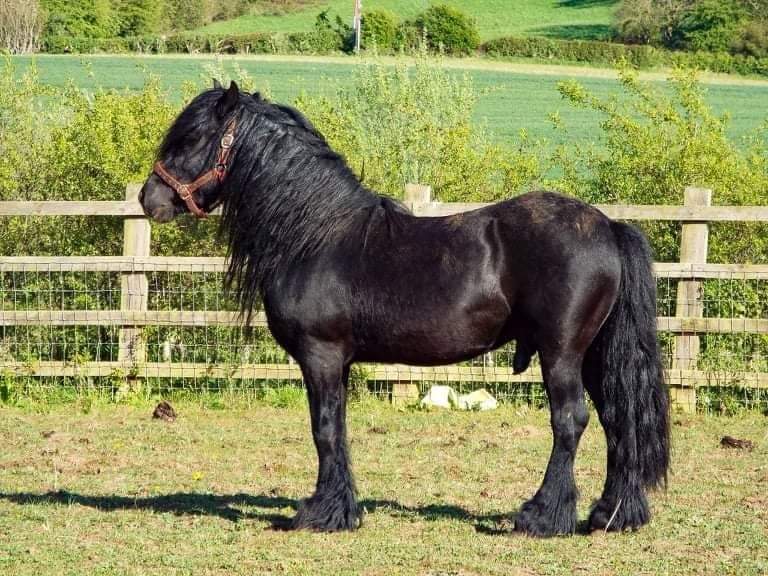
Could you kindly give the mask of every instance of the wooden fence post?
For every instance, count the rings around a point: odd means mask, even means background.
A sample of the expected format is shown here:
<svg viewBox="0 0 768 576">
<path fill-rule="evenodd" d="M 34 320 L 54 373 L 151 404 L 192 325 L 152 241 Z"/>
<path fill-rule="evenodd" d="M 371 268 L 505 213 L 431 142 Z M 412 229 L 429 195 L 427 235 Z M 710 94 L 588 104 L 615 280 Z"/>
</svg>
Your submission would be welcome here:
<svg viewBox="0 0 768 576">
<path fill-rule="evenodd" d="M 706 263 L 707 259 L 709 226 L 707 222 L 682 223 L 680 258 L 680 263 Z M 678 284 L 676 304 L 676 317 L 703 318 L 704 308 L 701 292 L 701 282 L 693 280 L 680 280 Z M 672 370 L 696 370 L 700 346 L 700 337 L 695 334 L 682 333 L 674 337 L 674 352 L 672 360 Z M 670 394 L 673 408 L 686 412 L 694 412 L 696 408 L 696 382 L 687 382 L 681 377 L 678 382 L 671 383 Z M 684 191 L 684 206 L 711 206 L 712 190 L 689 187 Z"/>
<path fill-rule="evenodd" d="M 145 273 L 125 272 L 121 274 L 121 311 L 146 311 L 148 307 L 148 279 Z M 151 227 L 148 219 L 125 217 L 124 222 L 124 235 L 123 256 L 140 256 L 145 257 L 150 255 Z M 120 328 L 118 360 L 124 365 L 129 364 L 134 365 L 145 361 L 146 353 L 142 328 L 134 326 L 124 326 Z M 126 202 L 138 202 L 141 185 L 129 184 L 126 189 Z M 138 383 L 136 378 L 129 375 L 126 381 L 127 390 L 136 389 Z"/>
<path fill-rule="evenodd" d="M 394 381 L 392 385 L 392 391 L 391 400 L 393 404 L 406 404 L 419 399 L 419 385 L 411 381 Z M 413 210 L 415 203 L 431 202 L 431 187 L 424 185 L 408 183 L 405 187 L 404 200 L 409 209 Z"/>
<path fill-rule="evenodd" d="M 404 201 L 409 208 L 413 210 L 415 203 L 428 203 L 432 201 L 432 190 L 430 186 L 410 183 L 405 184 Z"/>
</svg>

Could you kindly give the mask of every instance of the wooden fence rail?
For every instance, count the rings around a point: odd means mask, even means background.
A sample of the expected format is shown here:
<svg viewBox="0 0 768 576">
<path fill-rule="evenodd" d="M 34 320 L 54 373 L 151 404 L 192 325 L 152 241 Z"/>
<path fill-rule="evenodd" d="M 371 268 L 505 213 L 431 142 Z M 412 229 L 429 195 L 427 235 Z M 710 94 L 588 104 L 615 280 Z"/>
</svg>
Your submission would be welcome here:
<svg viewBox="0 0 768 576">
<path fill-rule="evenodd" d="M 194 377 L 268 379 L 300 379 L 300 372 L 295 364 L 244 364 L 232 366 L 213 366 L 200 363 L 148 363 L 142 333 L 144 326 L 241 326 L 237 312 L 218 310 L 149 310 L 147 273 L 161 272 L 222 273 L 225 269 L 225 259 L 217 257 L 159 257 L 150 255 L 150 225 L 137 201 L 139 186 L 132 185 L 127 188 L 125 201 L 93 202 L 0 202 L 0 216 L 115 216 L 124 218 L 124 247 L 122 256 L 64 257 L 21 256 L 0 258 L 0 273 L 112 272 L 120 275 L 120 310 L 0 310 L 0 328 L 14 326 L 118 326 L 120 331 L 118 361 L 81 363 L 0 361 L 0 371 L 36 377 L 63 376 L 106 376 L 122 373 L 131 378 Z M 679 221 L 682 225 L 680 262 L 654 264 L 656 276 L 678 281 L 676 315 L 657 318 L 659 330 L 674 334 L 674 350 L 668 376 L 673 400 L 682 410 L 694 410 L 696 401 L 696 387 L 703 385 L 734 385 L 768 389 L 768 374 L 743 371 L 697 371 L 701 333 L 731 334 L 738 333 L 768 334 L 768 318 L 705 318 L 700 281 L 711 279 L 744 280 L 768 280 L 768 265 L 730 264 L 708 264 L 707 257 L 709 222 L 768 222 L 768 206 L 711 206 L 711 191 L 688 187 L 683 206 L 621 205 L 597 205 L 603 212 L 614 219 Z M 542 381 L 538 367 L 516 376 L 508 367 L 480 366 L 413 367 L 376 365 L 367 368 L 368 378 L 379 381 L 391 381 L 396 388 L 403 382 L 523 382 Z M 487 204 L 432 202 L 428 186 L 407 185 L 405 203 L 417 216 L 441 216 L 478 208 Z M 267 326 L 264 314 L 256 314 L 251 323 L 255 326 Z M 413 385 L 408 385 L 405 393 L 413 394 Z"/>
</svg>

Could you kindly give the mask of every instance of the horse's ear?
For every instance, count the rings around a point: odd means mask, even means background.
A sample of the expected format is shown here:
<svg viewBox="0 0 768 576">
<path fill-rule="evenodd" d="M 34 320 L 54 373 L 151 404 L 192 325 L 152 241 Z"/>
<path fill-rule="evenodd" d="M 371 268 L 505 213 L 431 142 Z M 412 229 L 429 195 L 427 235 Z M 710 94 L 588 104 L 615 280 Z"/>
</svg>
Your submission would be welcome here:
<svg viewBox="0 0 768 576">
<path fill-rule="evenodd" d="M 220 82 L 215 78 L 213 78 L 213 85 L 214 89 L 222 89 L 222 86 Z"/>
<path fill-rule="evenodd" d="M 257 101 L 261 101 L 262 99 L 261 95 L 259 91 L 257 91 L 252 94 L 252 98 Z"/>
<path fill-rule="evenodd" d="M 219 101 L 217 108 L 220 115 L 223 116 L 225 115 L 235 108 L 238 102 L 240 93 L 237 84 L 232 80 L 230 86 L 226 91 Z"/>
</svg>

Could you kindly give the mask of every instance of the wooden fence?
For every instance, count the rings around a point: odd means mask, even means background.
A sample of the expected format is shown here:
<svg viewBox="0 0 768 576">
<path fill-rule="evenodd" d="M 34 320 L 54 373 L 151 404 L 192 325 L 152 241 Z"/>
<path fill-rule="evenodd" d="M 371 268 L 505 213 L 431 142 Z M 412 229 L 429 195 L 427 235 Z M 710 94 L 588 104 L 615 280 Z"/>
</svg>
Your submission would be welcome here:
<svg viewBox="0 0 768 576">
<path fill-rule="evenodd" d="M 112 310 L 0 310 L 0 331 L 10 326 L 119 326 L 119 353 L 117 362 L 93 362 L 73 363 L 53 361 L 23 362 L 0 358 L 0 372 L 34 377 L 73 376 L 105 377 L 123 373 L 128 378 L 181 378 L 186 377 L 272 379 L 301 379 L 300 371 L 295 364 L 242 364 L 234 367 L 196 363 L 148 362 L 141 334 L 144 326 L 239 326 L 236 312 L 214 310 L 149 310 L 147 274 L 156 271 L 220 273 L 225 270 L 224 258 L 150 256 L 150 225 L 137 200 L 139 186 L 132 185 L 127 188 L 125 201 L 103 202 L 0 202 L 0 216 L 116 216 L 124 218 L 124 247 L 122 256 L 56 257 L 24 256 L 0 257 L 0 274 L 12 272 L 112 272 L 121 274 L 120 308 Z M 613 219 L 680 221 L 682 228 L 679 263 L 655 263 L 656 276 L 677 282 L 677 303 L 674 316 L 658 317 L 658 330 L 674 334 L 674 346 L 667 377 L 675 404 L 682 410 L 695 410 L 697 386 L 735 385 L 752 388 L 768 389 L 768 373 L 745 370 L 729 372 L 697 369 L 701 333 L 731 334 L 735 333 L 768 334 L 768 318 L 704 318 L 700 281 L 711 279 L 744 280 L 768 280 L 768 265 L 726 264 L 707 264 L 709 222 L 768 222 L 768 206 L 712 206 L 710 190 L 687 188 L 683 206 L 653 205 L 598 205 L 599 209 Z M 431 367 L 412 367 L 397 365 L 376 365 L 368 368 L 367 377 L 371 380 L 392 382 L 393 397 L 410 396 L 418 392 L 413 383 L 430 382 L 512 383 L 542 381 L 538 366 L 516 376 L 509 367 L 461 366 Z M 429 187 L 410 185 L 406 187 L 406 203 L 417 216 L 448 215 L 485 206 L 481 204 L 432 202 Z M 257 314 L 252 323 L 257 326 L 267 326 L 264 314 Z"/>
</svg>

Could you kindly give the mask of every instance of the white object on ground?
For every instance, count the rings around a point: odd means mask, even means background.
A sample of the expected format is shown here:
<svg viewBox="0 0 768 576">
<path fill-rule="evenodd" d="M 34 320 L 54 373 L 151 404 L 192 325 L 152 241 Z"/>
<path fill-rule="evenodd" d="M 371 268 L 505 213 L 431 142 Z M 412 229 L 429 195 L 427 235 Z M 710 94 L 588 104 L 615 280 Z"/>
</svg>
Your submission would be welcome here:
<svg viewBox="0 0 768 576">
<path fill-rule="evenodd" d="M 427 393 L 419 403 L 423 407 L 456 408 L 462 410 L 480 410 L 478 411 L 491 410 L 497 408 L 498 404 L 497 400 L 485 389 L 480 389 L 468 394 L 462 395 L 458 395 L 452 387 L 444 385 L 436 385 L 431 387 Z"/>
<path fill-rule="evenodd" d="M 444 385 L 436 385 L 431 387 L 420 403 L 421 406 L 426 407 L 452 408 L 458 406 L 458 395 L 452 387 Z"/>
<path fill-rule="evenodd" d="M 488 391 L 483 388 L 474 391 L 468 394 L 459 396 L 458 399 L 458 408 L 465 410 L 477 410 L 482 411 L 496 409 L 498 406 L 498 402 Z"/>
</svg>

